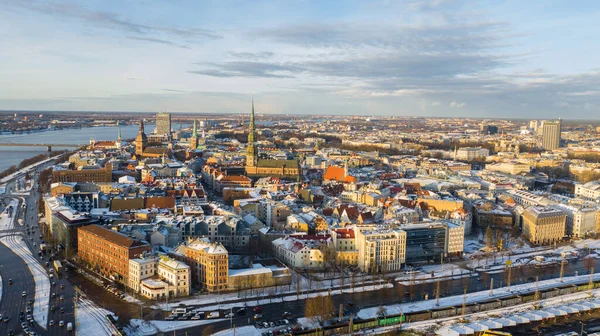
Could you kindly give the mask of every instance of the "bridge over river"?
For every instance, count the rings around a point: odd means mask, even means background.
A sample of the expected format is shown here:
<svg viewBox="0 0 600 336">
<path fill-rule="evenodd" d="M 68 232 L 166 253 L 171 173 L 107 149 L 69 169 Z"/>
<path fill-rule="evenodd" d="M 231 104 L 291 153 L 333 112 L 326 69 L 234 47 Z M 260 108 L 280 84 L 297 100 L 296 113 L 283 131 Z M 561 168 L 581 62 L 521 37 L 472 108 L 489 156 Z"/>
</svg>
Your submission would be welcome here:
<svg viewBox="0 0 600 336">
<path fill-rule="evenodd" d="M 16 143 L 4 142 L 0 142 L 0 146 L 9 147 L 46 147 L 47 151 L 51 151 L 53 146 L 54 147 L 68 147 L 77 148 L 83 146 L 80 144 L 74 144 L 46 143 Z"/>
</svg>

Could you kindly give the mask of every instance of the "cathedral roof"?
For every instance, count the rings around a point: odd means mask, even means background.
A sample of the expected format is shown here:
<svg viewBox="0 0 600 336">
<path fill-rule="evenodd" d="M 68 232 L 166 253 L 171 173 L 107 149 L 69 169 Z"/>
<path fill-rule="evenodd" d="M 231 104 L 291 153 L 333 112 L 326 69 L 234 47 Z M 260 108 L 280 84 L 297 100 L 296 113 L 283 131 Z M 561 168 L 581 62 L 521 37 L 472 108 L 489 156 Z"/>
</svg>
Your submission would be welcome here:
<svg viewBox="0 0 600 336">
<path fill-rule="evenodd" d="M 281 168 L 284 166 L 287 168 L 299 168 L 299 165 L 297 160 L 275 160 L 265 159 L 261 159 L 257 161 L 257 167 L 272 168 Z"/>
</svg>

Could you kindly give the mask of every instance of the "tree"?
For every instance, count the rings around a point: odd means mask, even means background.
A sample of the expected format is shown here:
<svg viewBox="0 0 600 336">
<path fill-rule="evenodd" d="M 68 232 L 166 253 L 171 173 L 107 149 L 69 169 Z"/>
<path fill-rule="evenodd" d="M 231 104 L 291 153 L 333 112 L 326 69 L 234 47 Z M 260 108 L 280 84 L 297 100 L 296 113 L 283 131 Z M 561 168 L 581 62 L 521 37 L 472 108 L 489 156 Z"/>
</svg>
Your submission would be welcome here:
<svg viewBox="0 0 600 336">
<path fill-rule="evenodd" d="M 382 305 L 378 307 L 377 312 L 377 316 L 380 318 L 384 318 L 387 314 L 387 308 L 384 306 Z"/>
<path fill-rule="evenodd" d="M 492 251 L 491 250 L 493 246 L 493 232 L 490 226 L 488 226 L 486 232 L 486 246 L 488 251 Z"/>
<path fill-rule="evenodd" d="M 310 318 L 317 318 L 321 322 L 328 318 L 334 311 L 334 304 L 330 294 L 325 296 L 319 296 L 306 299 L 305 310 L 305 317 Z"/>
</svg>

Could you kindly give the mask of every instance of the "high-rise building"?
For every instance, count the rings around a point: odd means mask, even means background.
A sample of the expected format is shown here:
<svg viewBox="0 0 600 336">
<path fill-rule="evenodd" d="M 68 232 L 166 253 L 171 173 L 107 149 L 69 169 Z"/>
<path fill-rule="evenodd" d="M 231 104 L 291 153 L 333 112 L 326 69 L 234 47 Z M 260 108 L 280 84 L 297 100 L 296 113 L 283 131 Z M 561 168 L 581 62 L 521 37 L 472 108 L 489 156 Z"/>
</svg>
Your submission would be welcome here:
<svg viewBox="0 0 600 336">
<path fill-rule="evenodd" d="M 165 134 L 171 134 L 171 114 L 169 113 L 157 113 L 156 116 L 156 133 L 160 135 Z"/>
<path fill-rule="evenodd" d="M 560 119 L 556 121 L 544 121 L 542 132 L 542 147 L 547 150 L 552 150 L 560 147 L 561 135 L 561 125 L 562 123 Z"/>
</svg>

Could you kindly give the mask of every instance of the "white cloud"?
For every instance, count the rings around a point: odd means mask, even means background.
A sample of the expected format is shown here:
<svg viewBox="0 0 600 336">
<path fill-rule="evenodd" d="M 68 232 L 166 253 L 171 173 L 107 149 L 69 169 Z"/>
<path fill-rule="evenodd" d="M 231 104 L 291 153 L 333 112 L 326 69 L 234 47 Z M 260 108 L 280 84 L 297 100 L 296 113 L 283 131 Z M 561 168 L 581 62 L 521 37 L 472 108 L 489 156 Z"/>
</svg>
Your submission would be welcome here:
<svg viewBox="0 0 600 336">
<path fill-rule="evenodd" d="M 465 104 L 467 103 L 462 102 L 453 101 L 450 103 L 450 107 L 453 108 L 461 108 L 467 105 Z"/>
</svg>

